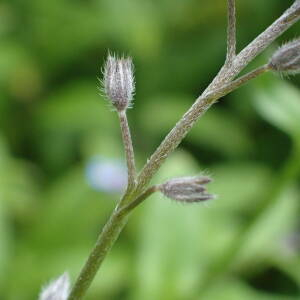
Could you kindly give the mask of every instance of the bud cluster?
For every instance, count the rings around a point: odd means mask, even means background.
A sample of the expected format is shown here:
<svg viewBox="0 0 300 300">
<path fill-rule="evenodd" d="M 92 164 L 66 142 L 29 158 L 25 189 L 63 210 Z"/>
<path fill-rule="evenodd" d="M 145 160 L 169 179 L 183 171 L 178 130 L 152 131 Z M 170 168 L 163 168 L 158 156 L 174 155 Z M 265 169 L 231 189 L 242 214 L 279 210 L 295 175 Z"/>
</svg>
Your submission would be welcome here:
<svg viewBox="0 0 300 300">
<path fill-rule="evenodd" d="M 300 38 L 295 40 L 287 43 L 281 46 L 273 55 L 269 63 L 269 66 L 271 70 L 282 72 L 289 74 L 295 74 L 300 72 Z"/>
<path fill-rule="evenodd" d="M 103 85 L 104 91 L 107 97 L 118 112 L 123 111 L 127 109 L 130 105 L 132 101 L 135 88 L 134 84 L 133 65 L 131 57 L 125 58 L 119 58 L 109 54 L 104 68 L 104 74 Z"/>
<path fill-rule="evenodd" d="M 161 185 L 157 188 L 162 192 L 162 194 L 169 198 L 180 202 L 191 203 L 200 202 L 216 198 L 213 194 L 208 194 L 205 185 L 211 182 L 213 180 L 207 176 L 198 176 L 196 177 L 189 177 L 175 178 L 168 181 Z"/>
</svg>

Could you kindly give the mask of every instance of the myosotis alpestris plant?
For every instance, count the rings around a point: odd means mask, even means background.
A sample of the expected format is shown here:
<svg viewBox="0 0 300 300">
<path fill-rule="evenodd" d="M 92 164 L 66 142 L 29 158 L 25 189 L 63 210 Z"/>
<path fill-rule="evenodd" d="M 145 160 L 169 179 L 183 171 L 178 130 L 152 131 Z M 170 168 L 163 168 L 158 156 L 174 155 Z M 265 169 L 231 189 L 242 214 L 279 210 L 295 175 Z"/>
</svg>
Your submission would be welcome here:
<svg viewBox="0 0 300 300">
<path fill-rule="evenodd" d="M 40 299 L 66 299 L 68 293 L 68 300 L 79 300 L 83 298 L 94 278 L 102 262 L 113 245 L 126 224 L 131 211 L 140 204 L 154 192 L 160 192 L 167 197 L 176 201 L 187 203 L 203 202 L 214 198 L 214 195 L 207 193 L 206 186 L 212 179 L 206 176 L 175 178 L 161 184 L 149 186 L 150 181 L 163 163 L 176 148 L 198 119 L 219 99 L 254 78 L 268 71 L 272 71 L 290 74 L 298 73 L 300 69 L 300 40 L 295 40 L 280 47 L 266 64 L 238 78 L 234 79 L 250 62 L 286 30 L 300 19 L 300 0 L 296 0 L 280 17 L 238 54 L 236 54 L 236 33 L 235 0 L 227 0 L 228 6 L 227 53 L 225 63 L 207 89 L 199 96 L 191 107 L 181 118 L 149 159 L 138 175 L 136 173 L 133 148 L 126 113 L 127 109 L 132 106 L 134 91 L 134 83 L 133 66 L 131 58 L 119 57 L 109 54 L 104 68 L 103 89 L 108 99 L 119 117 L 127 164 L 128 176 L 128 182 L 126 191 L 119 201 L 99 236 L 87 260 L 70 293 L 64 284 L 56 284 L 55 291 L 58 296 L 54 298 L 41 297 Z M 60 285 L 63 296 L 59 296 L 58 289 Z"/>
</svg>

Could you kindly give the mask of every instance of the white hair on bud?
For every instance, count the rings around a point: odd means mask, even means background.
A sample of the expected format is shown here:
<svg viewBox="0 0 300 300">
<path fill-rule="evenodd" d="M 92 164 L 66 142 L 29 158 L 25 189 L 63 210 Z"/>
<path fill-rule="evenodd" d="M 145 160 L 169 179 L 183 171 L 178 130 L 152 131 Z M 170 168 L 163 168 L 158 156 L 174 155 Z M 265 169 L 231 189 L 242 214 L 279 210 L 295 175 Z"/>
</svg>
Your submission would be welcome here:
<svg viewBox="0 0 300 300">
<path fill-rule="evenodd" d="M 283 45 L 276 51 L 275 52 L 271 58 L 269 64 L 270 69 L 288 74 L 296 74 L 300 72 L 300 39 L 295 39 L 297 40 L 291 41 Z"/>
<path fill-rule="evenodd" d="M 135 89 L 134 74 L 134 68 L 131 57 L 123 57 L 119 58 L 109 53 L 104 67 L 102 84 L 105 95 L 115 108 L 118 112 L 125 110 L 130 107 L 132 102 Z"/>
<path fill-rule="evenodd" d="M 213 194 L 208 194 L 205 185 L 212 181 L 210 177 L 206 176 L 197 176 L 195 177 L 190 177 L 174 178 L 169 180 L 163 184 L 159 185 L 159 189 L 162 193 L 162 194 L 171 199 L 179 202 L 192 203 L 200 202 L 216 198 Z"/>
<path fill-rule="evenodd" d="M 70 281 L 68 273 L 64 273 L 63 275 L 52 281 L 47 285 L 43 288 L 39 296 L 39 300 L 67 300 L 68 297 L 70 292 Z"/>
</svg>

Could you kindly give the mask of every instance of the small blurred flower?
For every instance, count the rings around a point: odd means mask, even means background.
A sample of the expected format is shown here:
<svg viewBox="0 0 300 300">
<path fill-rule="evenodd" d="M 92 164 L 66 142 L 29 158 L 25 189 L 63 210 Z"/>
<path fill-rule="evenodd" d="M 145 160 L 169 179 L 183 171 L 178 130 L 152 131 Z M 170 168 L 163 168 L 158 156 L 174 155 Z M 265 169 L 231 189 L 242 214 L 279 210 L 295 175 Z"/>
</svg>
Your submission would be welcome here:
<svg viewBox="0 0 300 300">
<path fill-rule="evenodd" d="M 117 193 L 121 192 L 125 189 L 127 182 L 127 171 L 126 167 L 124 163 L 118 160 L 99 157 L 95 157 L 87 164 L 86 171 L 86 177 L 88 182 L 94 189 L 102 191 L 109 193 Z"/>
<path fill-rule="evenodd" d="M 104 68 L 104 74 L 103 85 L 104 91 L 107 97 L 111 102 L 118 112 L 125 110 L 130 106 L 133 96 L 135 88 L 133 70 L 133 64 L 131 58 L 120 58 L 113 56 L 109 54 Z"/>
<path fill-rule="evenodd" d="M 67 273 L 65 273 L 55 280 L 51 282 L 46 286 L 43 288 L 39 296 L 39 300 L 67 300 L 68 297 L 70 292 L 70 281 L 69 277 Z"/>
<path fill-rule="evenodd" d="M 215 196 L 207 193 L 205 185 L 212 181 L 210 177 L 204 176 L 200 176 L 196 177 L 188 177 L 176 178 L 172 179 L 161 185 L 157 188 L 167 197 L 174 200 L 181 202 L 192 203 L 204 201 L 216 198 Z"/>
<path fill-rule="evenodd" d="M 298 232 L 292 232 L 288 234 L 287 234 L 280 239 L 280 248 L 284 255 L 287 256 L 295 256 L 299 254 L 300 248 L 300 233 Z"/>
<path fill-rule="evenodd" d="M 272 70 L 282 72 L 289 74 L 295 74 L 300 72 L 300 38 L 295 40 L 287 43 L 280 47 L 273 55 L 270 61 L 269 66 Z"/>
</svg>

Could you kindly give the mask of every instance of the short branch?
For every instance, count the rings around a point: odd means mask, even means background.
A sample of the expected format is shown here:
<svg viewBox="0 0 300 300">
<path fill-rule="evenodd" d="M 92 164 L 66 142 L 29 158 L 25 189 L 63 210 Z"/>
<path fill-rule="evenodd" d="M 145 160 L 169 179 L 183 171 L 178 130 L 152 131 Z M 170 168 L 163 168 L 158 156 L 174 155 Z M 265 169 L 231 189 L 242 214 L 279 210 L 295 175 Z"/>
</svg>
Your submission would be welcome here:
<svg viewBox="0 0 300 300">
<path fill-rule="evenodd" d="M 184 115 L 166 137 L 145 165 L 138 177 L 138 181 L 135 193 L 138 195 L 145 187 L 149 183 L 153 176 L 170 154 L 179 144 L 193 126 L 195 122 L 199 119 L 218 98 L 208 97 L 206 96 L 218 90 L 227 84 L 251 61 L 279 36 L 300 19 L 300 0 L 297 0 L 287 11 L 252 42 L 235 58 L 230 68 L 223 67 L 213 81 L 200 97 L 196 101 L 193 105 Z"/>
<path fill-rule="evenodd" d="M 227 50 L 226 65 L 230 65 L 234 59 L 236 54 L 236 13 L 235 0 L 227 0 L 228 10 L 228 14 L 227 35 Z"/>
<path fill-rule="evenodd" d="M 128 204 L 122 208 L 120 208 L 120 214 L 128 213 L 140 204 L 151 195 L 155 192 L 158 191 L 158 185 L 154 185 L 149 188 L 144 192 L 137 198 L 133 201 Z"/>
<path fill-rule="evenodd" d="M 135 183 L 136 172 L 135 168 L 134 151 L 133 149 L 131 136 L 127 118 L 125 110 L 120 112 L 118 112 L 118 113 L 122 135 L 123 142 L 125 151 L 127 165 L 128 177 L 128 183 L 127 190 L 131 190 Z"/>
</svg>

